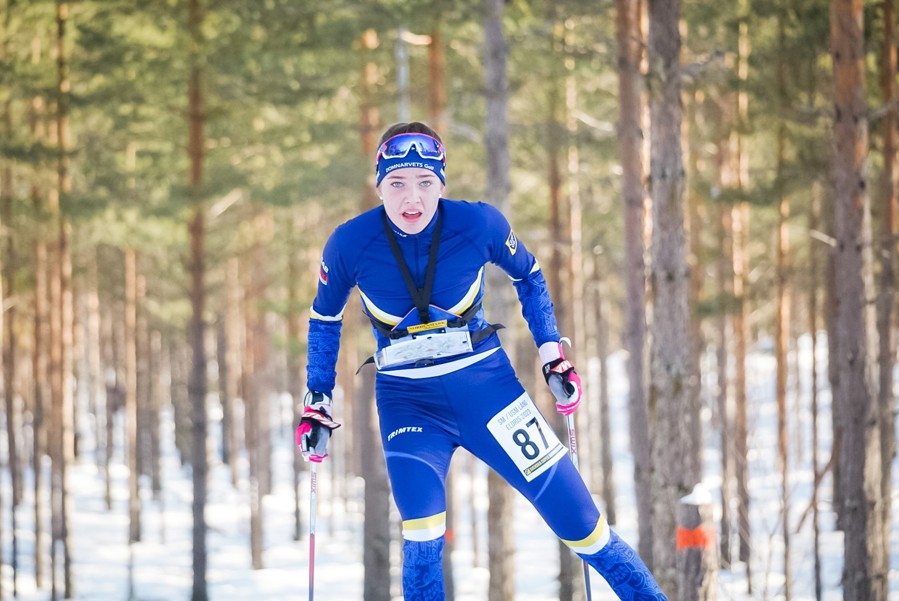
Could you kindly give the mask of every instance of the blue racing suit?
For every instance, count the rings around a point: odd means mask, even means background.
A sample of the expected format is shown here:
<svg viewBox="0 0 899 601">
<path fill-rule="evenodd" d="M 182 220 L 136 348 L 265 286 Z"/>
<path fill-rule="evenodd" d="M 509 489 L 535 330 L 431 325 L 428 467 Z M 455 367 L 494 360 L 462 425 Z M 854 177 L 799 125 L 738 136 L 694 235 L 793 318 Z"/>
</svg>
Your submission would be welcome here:
<svg viewBox="0 0 899 601">
<path fill-rule="evenodd" d="M 453 452 L 460 445 L 485 462 L 531 502 L 555 533 L 570 547 L 599 570 L 622 598 L 664 599 L 639 557 L 608 527 L 564 448 L 519 382 L 494 330 L 485 320 L 482 305 L 486 263 L 496 264 L 510 276 L 522 306 L 522 312 L 537 345 L 560 340 L 550 296 L 538 262 L 513 232 L 506 218 L 492 205 L 441 199 L 434 220 L 419 234 L 406 234 L 386 220 L 382 206 L 366 212 L 339 226 L 325 245 L 309 324 L 307 388 L 330 395 L 334 386 L 342 316 L 351 290 L 357 286 L 379 350 L 392 344 L 391 329 L 420 322 L 398 262 L 390 247 L 389 227 L 417 288 L 425 286 L 435 229 L 440 228 L 430 303 L 436 314 L 459 316 L 473 338 L 470 352 L 379 369 L 376 378 L 376 399 L 385 458 L 395 500 L 403 521 L 404 555 L 403 580 L 405 599 L 443 599 L 441 558 L 446 519 L 445 481 Z"/>
</svg>

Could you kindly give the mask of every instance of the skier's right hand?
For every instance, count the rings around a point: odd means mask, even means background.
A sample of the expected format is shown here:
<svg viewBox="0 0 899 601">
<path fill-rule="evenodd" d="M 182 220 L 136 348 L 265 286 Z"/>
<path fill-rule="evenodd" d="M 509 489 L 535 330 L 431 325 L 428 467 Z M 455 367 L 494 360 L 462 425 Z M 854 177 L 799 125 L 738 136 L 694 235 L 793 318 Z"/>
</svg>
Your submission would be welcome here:
<svg viewBox="0 0 899 601">
<path fill-rule="evenodd" d="M 310 391 L 306 393 L 304 413 L 295 432 L 295 440 L 304 460 L 319 463 L 327 456 L 327 444 L 332 430 L 337 429 L 341 425 L 331 419 L 331 399 L 322 392 Z"/>
<path fill-rule="evenodd" d="M 538 349 L 541 357 L 545 361 L 542 370 L 546 381 L 555 398 L 557 412 L 562 415 L 568 416 L 574 413 L 580 404 L 583 393 L 583 384 L 572 363 L 565 358 L 561 343 L 547 342 Z"/>
</svg>

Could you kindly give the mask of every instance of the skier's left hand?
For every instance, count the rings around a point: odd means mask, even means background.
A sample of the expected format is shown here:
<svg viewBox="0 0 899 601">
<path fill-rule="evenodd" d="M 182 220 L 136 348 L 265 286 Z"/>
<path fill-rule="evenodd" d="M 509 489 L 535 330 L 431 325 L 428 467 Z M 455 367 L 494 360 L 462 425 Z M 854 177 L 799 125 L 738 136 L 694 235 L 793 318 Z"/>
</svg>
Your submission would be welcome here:
<svg viewBox="0 0 899 601">
<path fill-rule="evenodd" d="M 579 406 L 582 396 L 582 385 L 581 380 L 572 363 L 565 359 L 561 343 L 549 342 L 542 345 L 539 350 L 541 358 L 544 362 L 542 370 L 545 379 L 555 398 L 557 412 L 565 416 L 573 414 Z"/>
</svg>

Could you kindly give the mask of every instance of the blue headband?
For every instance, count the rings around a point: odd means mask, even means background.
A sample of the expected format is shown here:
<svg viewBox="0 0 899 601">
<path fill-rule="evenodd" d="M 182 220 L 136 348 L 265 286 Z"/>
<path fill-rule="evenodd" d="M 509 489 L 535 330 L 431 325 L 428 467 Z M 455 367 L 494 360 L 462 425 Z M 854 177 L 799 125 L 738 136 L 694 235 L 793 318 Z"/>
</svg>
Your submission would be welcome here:
<svg viewBox="0 0 899 601">
<path fill-rule="evenodd" d="M 445 180 L 444 161 L 441 159 L 422 157 L 419 156 L 417 149 L 413 146 L 406 156 L 391 159 L 382 157 L 377 163 L 376 167 L 377 177 L 376 185 L 380 185 L 383 179 L 391 172 L 397 169 L 408 168 L 421 168 L 433 171 L 445 186 Z"/>
</svg>

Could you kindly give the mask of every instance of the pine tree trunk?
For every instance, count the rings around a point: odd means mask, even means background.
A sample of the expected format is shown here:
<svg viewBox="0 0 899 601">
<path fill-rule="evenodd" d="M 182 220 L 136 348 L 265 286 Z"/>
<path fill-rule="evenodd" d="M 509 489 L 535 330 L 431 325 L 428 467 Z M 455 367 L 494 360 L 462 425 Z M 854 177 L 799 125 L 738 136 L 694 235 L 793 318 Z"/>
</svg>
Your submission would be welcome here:
<svg viewBox="0 0 899 601">
<path fill-rule="evenodd" d="M 98 263 L 98 254 L 96 250 L 91 253 L 90 266 L 90 282 L 86 295 L 86 337 L 88 341 L 87 357 L 89 380 L 89 414 L 94 416 L 95 459 L 98 470 L 102 470 L 102 463 L 103 455 L 100 451 L 104 440 L 103 425 L 105 421 L 101 417 L 100 399 L 103 395 L 104 380 L 102 356 L 102 342 L 98 276 L 99 272 Z"/>
<path fill-rule="evenodd" d="M 239 477 L 237 456 L 240 448 L 240 440 L 236 406 L 239 396 L 241 346 L 240 341 L 240 304 L 239 261 L 236 256 L 228 260 L 226 267 L 226 292 L 227 304 L 222 317 L 224 342 L 223 340 L 224 360 L 220 374 L 220 386 L 223 396 L 223 460 L 229 464 L 232 485 L 237 488 Z"/>
<path fill-rule="evenodd" d="M 824 316 L 827 333 L 828 356 L 827 371 L 829 386 L 832 392 L 831 405 L 832 454 L 835 459 L 832 463 L 832 484 L 831 488 L 832 504 L 836 519 L 836 528 L 840 531 L 843 527 L 843 491 L 841 462 L 837 459 L 842 455 L 843 425 L 843 400 L 836 392 L 840 387 L 840 371 L 838 361 L 832 359 L 840 354 L 840 342 L 837 330 L 837 317 L 839 302 L 836 280 L 836 257 L 837 251 L 834 244 L 827 256 L 824 275 L 825 304 Z M 836 240 L 835 210 L 835 199 L 829 193 L 825 198 L 825 206 L 823 210 L 825 233 Z"/>
<path fill-rule="evenodd" d="M 57 85 L 59 93 L 56 106 L 55 133 L 57 153 L 57 187 L 51 195 L 50 205 L 57 229 L 54 270 L 51 285 L 52 309 L 55 314 L 51 319 L 51 355 L 53 390 L 51 388 L 53 433 L 55 449 L 51 479 L 53 493 L 51 505 L 55 511 L 52 559 L 57 560 L 57 551 L 62 554 L 63 591 L 66 598 L 74 597 L 74 585 L 69 528 L 68 463 L 73 451 L 73 416 L 72 365 L 73 307 L 71 283 L 72 268 L 69 244 L 71 229 L 61 210 L 71 189 L 67 154 L 69 150 L 69 103 L 70 86 L 66 49 L 67 37 L 68 3 L 56 2 L 56 41 Z M 57 578 L 53 577 L 54 597 Z"/>
<path fill-rule="evenodd" d="M 781 504 L 783 516 L 781 522 L 781 529 L 783 544 L 783 566 L 785 579 L 783 593 L 786 601 L 791 600 L 791 584 L 790 537 L 791 533 L 790 512 L 790 498 L 789 431 L 787 417 L 787 384 L 789 364 L 790 292 L 788 287 L 787 258 L 789 251 L 789 235 L 788 231 L 789 201 L 786 197 L 782 197 L 779 204 L 779 217 L 776 258 L 777 299 L 776 305 L 775 344 L 776 376 L 775 389 L 777 403 L 778 459 L 781 481 Z"/>
<path fill-rule="evenodd" d="M 880 422 L 882 487 L 881 491 L 883 532 L 891 533 L 892 521 L 892 487 L 891 470 L 896 454 L 896 437 L 895 398 L 893 391 L 893 376 L 897 346 L 893 312 L 896 291 L 895 276 L 895 248 L 897 209 L 896 179 L 897 175 L 897 120 L 899 116 L 896 106 L 896 87 L 897 57 L 895 31 L 896 19 L 894 0 L 884 0 L 881 4 L 884 27 L 884 36 L 880 68 L 881 86 L 881 102 L 889 107 L 882 121 L 883 133 L 883 168 L 881 184 L 882 222 L 880 253 L 880 288 L 878 297 L 879 367 L 879 391 L 878 398 Z M 887 533 L 883 538 L 883 557 L 890 558 L 890 537 Z M 883 589 L 889 591 L 889 570 L 885 570 Z"/>
<path fill-rule="evenodd" d="M 267 335 L 264 323 L 264 316 L 259 307 L 263 298 L 264 271 L 262 266 L 260 228 L 263 218 L 259 215 L 248 228 L 250 247 L 247 251 L 247 264 L 244 270 L 243 317 L 245 348 L 242 356 L 243 396 L 246 409 L 246 429 L 245 433 L 249 470 L 250 492 L 250 547 L 253 569 L 263 569 L 264 521 L 262 500 L 267 491 L 266 426 L 268 416 L 265 377 Z"/>
<path fill-rule="evenodd" d="M 728 314 L 722 305 L 716 321 L 717 349 L 716 353 L 717 375 L 717 386 L 716 401 L 718 418 L 721 476 L 721 516 L 719 530 L 719 552 L 721 567 L 729 569 L 732 560 L 731 547 L 731 533 L 732 523 L 731 506 L 733 473 L 732 440 L 733 432 L 731 416 L 729 377 L 729 357 Z M 717 207 L 718 226 L 717 230 L 718 246 L 720 254 L 716 262 L 717 295 L 722 299 L 728 298 L 732 291 L 731 283 L 733 278 L 732 259 L 727 251 L 730 241 L 727 234 L 731 231 L 731 208 L 722 204 Z M 722 176 L 724 186 L 730 185 L 731 181 Z"/>
<path fill-rule="evenodd" d="M 226 319 L 224 312 L 217 312 L 215 322 L 215 350 L 217 367 L 216 380 L 220 404 L 222 409 L 220 451 L 222 464 L 231 465 L 231 430 L 233 426 L 233 410 L 234 398 L 230 396 L 227 384 L 229 376 L 229 368 L 227 354 L 228 341 Z M 225 295 L 230 294 L 228 287 L 229 283 L 228 270 L 230 262 L 225 266 Z M 229 309 L 229 300 L 225 300 L 225 311 Z M 232 485 L 236 484 L 232 479 Z"/>
<path fill-rule="evenodd" d="M 188 225 L 191 314 L 188 337 L 192 355 L 188 386 L 189 404 L 191 409 L 192 441 L 191 457 L 193 488 L 192 513 L 193 520 L 192 541 L 192 565 L 193 575 L 191 601 L 207 601 L 207 528 L 205 516 L 208 466 L 207 447 L 207 418 L 206 397 L 208 390 L 206 361 L 204 312 L 206 308 L 205 211 L 200 199 L 203 180 L 205 111 L 202 87 L 202 71 L 199 55 L 203 41 L 202 34 L 203 10 L 200 0 L 189 0 L 187 29 L 190 37 L 190 71 L 188 85 L 188 154 L 190 162 L 190 189 L 194 205 Z"/>
<path fill-rule="evenodd" d="M 176 341 L 172 341 L 169 352 L 171 377 L 170 392 L 173 407 L 175 448 L 178 452 L 181 465 L 187 465 L 191 462 L 193 444 L 192 439 L 190 399 L 188 388 L 190 357 L 189 345 L 180 344 Z"/>
<path fill-rule="evenodd" d="M 137 436 L 137 465 L 138 473 L 142 476 L 149 476 L 152 468 L 152 459 L 150 454 L 152 426 L 150 419 L 150 384 L 149 365 L 150 349 L 149 334 L 145 310 L 146 304 L 146 277 L 138 271 L 136 275 L 136 319 L 135 324 L 136 364 Z"/>
<path fill-rule="evenodd" d="M 640 64 L 643 44 L 641 25 L 640 2 L 629 0 L 616 0 L 616 31 L 618 51 L 619 116 L 618 145 L 622 171 L 621 188 L 624 223 L 624 241 L 625 319 L 622 343 L 628 354 L 627 365 L 629 388 L 629 423 L 630 445 L 634 460 L 634 479 L 638 527 L 638 552 L 648 567 L 653 567 L 653 550 L 651 475 L 651 450 L 650 421 L 646 393 L 646 369 L 644 361 L 646 345 L 646 279 L 644 257 L 645 250 L 643 234 L 645 205 L 644 201 L 642 144 L 643 140 Z"/>
<path fill-rule="evenodd" d="M 137 277 L 136 254 L 133 248 L 126 248 L 125 253 L 125 319 L 124 326 L 125 348 L 125 402 L 127 463 L 129 471 L 129 543 L 141 542 L 141 505 L 139 485 L 140 473 L 138 463 L 138 457 L 140 453 L 138 434 L 137 364 Z"/>
<path fill-rule="evenodd" d="M 617 494 L 613 469 L 613 463 L 609 385 L 610 377 L 608 361 L 609 355 L 609 326 L 604 314 L 604 305 L 603 282 L 600 255 L 594 255 L 595 312 L 597 325 L 597 354 L 600 364 L 601 374 L 599 383 L 600 391 L 599 395 L 600 453 L 602 472 L 602 497 L 605 503 L 607 523 L 612 524 L 617 524 L 617 509 L 616 498 Z"/>
<path fill-rule="evenodd" d="M 4 303 L 4 278 L 0 278 L 0 340 L 5 340 L 5 330 L 4 313 L 2 310 Z M 5 540 L 5 535 L 3 523 L 6 520 L 3 517 L 4 501 L 5 493 L 0 489 L 0 540 Z M 6 390 L 8 386 L 5 374 L 0 377 L 0 389 Z M 0 212 L 0 232 L 6 225 L 5 212 Z M 3 578 L 0 576 L 0 600 L 4 599 L 3 586 Z M 6 261 L 0 257 L 0 270 L 6 271 Z M 2 570 L 3 560 L 0 556 L 0 570 Z M 0 186 L 5 187 L 5 180 L 0 181 Z M 11 413 L 7 407 L 7 422 Z M 13 515 L 15 512 L 12 502 L 10 502 Z M 15 571 L 13 571 L 13 580 L 15 583 Z M 15 552 L 13 558 L 13 564 L 15 561 Z M 5 51 L 2 56 L 5 60 Z"/>
<path fill-rule="evenodd" d="M 699 392 L 702 388 L 700 368 L 700 359 L 706 346 L 702 325 L 702 317 L 697 309 L 704 296 L 705 267 L 702 263 L 702 243 L 701 224 L 708 223 L 709 215 L 702 198 L 694 186 L 684 185 L 686 256 L 689 273 L 688 296 L 690 355 L 690 381 L 694 383 L 694 388 L 697 392 L 691 395 L 690 401 L 692 405 L 689 414 L 699 416 L 701 409 L 701 401 Z M 685 95 L 684 107 L 687 112 L 686 119 L 682 126 L 682 136 L 686 147 L 685 166 L 686 172 L 685 181 L 698 180 L 700 154 L 696 123 L 704 118 L 696 113 L 699 96 L 693 84 Z M 696 469 L 698 473 L 703 442 L 701 421 L 697 419 L 688 420 L 691 430 L 683 434 L 693 447 L 688 450 L 688 456 L 696 458 Z"/>
<path fill-rule="evenodd" d="M 390 597 L 390 537 L 389 484 L 380 439 L 375 404 L 374 370 L 366 369 L 360 373 L 359 383 L 354 392 L 352 404 L 359 459 L 359 470 L 365 481 L 364 497 L 363 556 L 364 580 L 363 601 L 387 601 Z M 377 145 L 377 133 L 380 119 L 375 95 L 378 81 L 378 70 L 371 54 L 379 43 L 376 30 L 366 30 L 360 38 L 364 65 L 361 75 L 362 93 L 360 123 L 360 141 L 364 156 L 371 156 Z M 346 324 L 342 353 L 347 356 L 354 370 L 359 364 L 355 333 L 361 329 Z M 363 212 L 377 205 L 373 178 L 363 188 L 360 203 Z M 360 311 L 345 311 L 346 315 L 359 315 Z"/>
<path fill-rule="evenodd" d="M 10 506 L 14 513 L 22 498 L 22 468 L 19 456 L 19 413 L 16 409 L 16 349 L 17 345 L 16 326 L 16 304 L 15 275 L 17 259 L 15 229 L 13 221 L 13 174 L 10 161 L 6 160 L 0 173 L 0 248 L 5 247 L 0 260 L 0 291 L 0 306 L 4 315 L 0 320 L 0 340 L 2 359 L 2 386 L 6 416 L 8 453 L 7 460 L 10 469 L 12 492 L 10 499 Z M 12 101 L 7 99 L 3 109 L 2 122 L 7 139 L 12 139 Z M 2 302 L 4 298 L 10 299 L 8 306 Z M 14 547 L 17 533 L 12 532 Z M 2 55 L 8 54 L 5 49 Z"/>
<path fill-rule="evenodd" d="M 34 268 L 35 272 L 32 371 L 34 379 L 32 411 L 33 448 L 32 453 L 34 519 L 34 549 L 35 585 L 39 588 L 43 587 L 45 558 L 44 523 L 45 489 L 42 465 L 44 457 L 47 453 L 47 443 L 45 417 L 47 403 L 50 399 L 47 383 L 49 379 L 48 360 L 48 334 L 47 330 L 48 316 L 47 300 L 48 294 L 47 273 L 48 273 L 46 244 L 42 241 L 43 229 L 39 224 L 34 254 Z M 36 206 L 40 202 L 37 195 L 32 196 Z"/>
<path fill-rule="evenodd" d="M 834 392 L 842 406 L 842 446 L 839 458 L 843 499 L 844 563 L 842 581 L 845 601 L 886 601 L 883 545 L 879 416 L 874 387 L 871 342 L 874 334 L 866 317 L 867 292 L 870 275 L 870 213 L 865 168 L 868 143 L 865 81 L 863 8 L 861 0 L 832 0 L 830 5 L 831 45 L 834 81 L 834 115 L 833 130 L 835 148 L 833 169 L 836 252 L 835 260 L 837 304 L 836 324 L 840 347 L 838 358 L 839 386 Z"/>
<path fill-rule="evenodd" d="M 5 339 L 13 337 L 8 331 L 12 328 L 6 324 L 5 297 L 9 295 L 10 281 L 6 274 L 12 271 L 11 263 L 12 255 L 3 254 L 0 258 L 0 271 L 3 275 L 0 279 L 0 344 L 3 344 L 3 369 L 0 375 L 0 390 L 3 390 L 6 401 L 6 419 L 8 427 L 7 439 L 10 473 L 13 485 L 16 481 L 15 467 L 18 463 L 11 460 L 15 452 L 14 438 L 10 438 L 10 434 L 14 429 L 12 422 L 12 380 L 7 374 Z M 10 213 L 11 204 L 12 172 L 4 160 L 0 180 L 0 232 L 7 232 L 9 251 L 13 250 Z M 4 26 L 4 40 L 0 57 L 5 63 L 9 53 L 9 30 L 11 11 L 7 5 Z M 11 133 L 11 123 L 10 118 L 11 102 L 9 98 L 4 104 L 2 120 L 7 140 Z M 5 493 L 0 490 L 0 541 L 5 540 L 4 521 L 3 513 Z M 10 503 L 13 525 L 15 522 L 15 485 L 13 488 Z M 11 564 L 15 567 L 16 557 L 15 531 L 13 528 L 13 552 Z M 0 576 L 0 599 L 4 598 L 2 574 Z M 15 589 L 16 571 L 14 567 L 12 577 Z M 3 558 L 0 556 L 0 572 L 2 572 Z M 0 246 L 3 240 L 0 236 Z"/>
<path fill-rule="evenodd" d="M 509 195 L 511 187 L 509 178 L 510 166 L 508 119 L 508 79 L 506 63 L 508 50 L 503 28 L 504 4 L 502 0 L 488 0 L 484 5 L 484 77 L 487 105 L 485 132 L 487 181 L 491 184 L 485 192 L 485 199 L 503 212 L 509 209 Z M 487 479 L 489 503 L 487 515 L 488 549 L 488 601 L 508 601 L 514 598 L 514 552 L 512 542 L 513 509 L 510 489 L 507 483 L 490 469 Z M 498 276 L 487 282 L 492 298 L 492 320 L 502 321 L 503 314 L 508 312 L 511 300 L 508 283 Z"/>
<path fill-rule="evenodd" d="M 0 377 L 0 388 L 3 392 L 7 431 L 7 461 L 12 489 L 9 498 L 10 518 L 12 586 L 13 596 L 17 595 L 18 556 L 17 509 L 22 499 L 22 467 L 19 457 L 19 438 L 17 434 L 20 417 L 16 407 L 16 335 L 15 331 L 16 311 L 14 280 L 17 259 L 12 214 L 13 192 L 13 175 L 10 160 L 4 160 L 0 180 L 0 248 L 5 247 L 0 263 L 0 340 L 2 359 L 2 373 Z M 4 134 L 7 139 L 12 139 L 12 101 L 9 97 L 4 104 L 2 118 Z M 9 38 L 7 35 L 0 57 L 7 61 L 9 53 Z M 9 30 L 10 12 L 7 8 L 5 31 Z M 0 500 L 0 519 L 4 519 L 2 511 L 2 500 Z M 1 586 L 0 588 L 0 599 L 4 598 Z M 0 541 L 5 539 L 0 531 Z M 10 299 L 9 304 L 3 299 Z"/>
<path fill-rule="evenodd" d="M 689 493 L 699 478 L 697 458 L 691 455 L 697 442 L 685 439 L 683 432 L 693 433 L 695 420 L 690 352 L 688 294 L 689 281 L 684 226 L 684 181 L 681 142 L 680 77 L 680 38 L 678 27 L 680 4 L 678 0 L 649 0 L 649 75 L 651 126 L 651 162 L 650 173 L 653 208 L 652 261 L 651 276 L 653 295 L 653 335 L 651 358 L 650 404 L 656 412 L 654 437 L 668 443 L 653 447 L 653 558 L 654 572 L 661 587 L 671 597 L 678 598 L 675 538 L 678 500 Z"/>
<path fill-rule="evenodd" d="M 162 402 L 160 386 L 161 382 L 162 350 L 162 335 L 157 329 L 148 333 L 147 363 L 148 367 L 148 378 L 147 382 L 148 390 L 147 416 L 148 446 L 147 450 L 150 467 L 151 490 L 155 500 L 160 501 L 163 481 L 162 472 L 161 418 Z"/>
<path fill-rule="evenodd" d="M 119 358 L 121 354 L 118 332 L 123 329 L 123 319 L 119 320 L 118 304 L 109 300 L 110 308 L 101 314 L 101 328 L 103 339 L 103 361 L 106 366 L 105 377 L 104 430 L 103 440 L 104 444 L 103 461 L 104 489 L 104 497 L 106 510 L 112 510 L 112 482 L 111 465 L 114 452 L 114 421 L 115 413 L 123 402 L 121 393 L 122 388 L 119 384 Z"/>
<path fill-rule="evenodd" d="M 818 503 L 819 495 L 819 466 L 818 447 L 819 443 L 818 416 L 818 392 L 819 370 L 817 358 L 818 335 L 818 298 L 819 276 L 818 253 L 814 249 L 809 254 L 809 272 L 810 276 L 808 304 L 808 314 L 812 353 L 810 370 L 811 420 L 811 463 L 813 470 L 813 483 L 811 503 L 812 513 L 815 597 L 816 601 L 821 601 L 823 595 L 821 565 L 819 511 Z M 820 209 L 820 184 L 814 183 L 812 189 L 812 201 L 809 207 L 809 223 L 808 228 L 810 232 L 817 232 Z"/>
<path fill-rule="evenodd" d="M 779 200 L 775 266 L 776 290 L 775 343 L 776 374 L 775 379 L 775 393 L 777 405 L 778 458 L 781 480 L 781 496 L 784 585 L 783 590 L 785 601 L 791 601 L 792 577 L 790 554 L 791 548 L 789 434 L 787 415 L 787 385 L 789 369 L 790 311 L 789 266 L 789 220 L 790 206 L 789 199 L 781 189 Z M 786 86 L 785 14 L 782 10 L 778 14 L 778 64 L 777 87 L 779 114 L 784 115 L 787 109 Z M 786 124 L 781 116 L 778 120 L 776 150 L 776 179 L 778 187 L 785 184 L 786 141 L 787 133 Z"/>
<path fill-rule="evenodd" d="M 571 301 L 569 267 L 570 234 L 568 230 L 569 220 L 561 217 L 570 213 L 562 193 L 562 181 L 563 123 L 559 115 L 564 109 L 561 97 L 562 82 L 554 77 L 548 81 L 548 116 L 545 134 L 548 170 L 547 181 L 549 192 L 549 239 L 553 242 L 550 255 L 549 268 L 546 274 L 547 285 L 553 298 L 556 318 L 561 332 L 572 332 L 573 315 Z M 559 595 L 560 601 L 572 601 L 577 591 L 583 591 L 583 581 L 576 567 L 571 550 L 559 540 L 560 569 L 559 574 L 560 590 Z M 561 22 L 553 22 L 552 53 L 559 54 L 562 43 Z M 560 440 L 565 440 L 567 435 L 561 420 L 556 419 L 551 422 Z M 576 362 L 575 356 L 569 352 L 568 357 Z"/>
<path fill-rule="evenodd" d="M 33 267 L 35 280 L 33 298 L 33 323 L 32 373 L 33 379 L 32 404 L 32 432 L 33 446 L 32 457 L 34 518 L 34 538 L 33 553 L 35 584 L 40 589 L 44 584 L 45 549 L 44 522 L 45 493 L 42 472 L 42 461 L 47 452 L 45 416 L 47 403 L 50 399 L 48 362 L 49 346 L 47 327 L 49 316 L 47 305 L 48 295 L 48 273 L 45 225 L 46 209 L 40 184 L 40 176 L 34 174 L 30 186 L 30 195 L 36 218 Z M 44 99 L 35 95 L 29 106 L 29 125 L 33 140 L 37 143 L 45 142 L 44 111 Z M 41 37 L 35 36 L 32 40 L 31 66 L 40 64 L 42 51 Z"/>
<path fill-rule="evenodd" d="M 739 558 L 746 566 L 747 593 L 752 593 L 751 553 L 752 541 L 749 514 L 750 496 L 748 490 L 748 441 L 746 376 L 747 332 L 749 260 L 748 248 L 750 211 L 747 202 L 739 202 L 731 212 L 733 278 L 733 293 L 736 305 L 732 323 L 734 342 L 734 401 L 735 405 L 734 424 L 734 477 L 737 488 L 737 529 L 739 540 Z M 748 79 L 748 63 L 750 51 L 747 18 L 749 11 L 749 0 L 740 0 L 740 14 L 745 16 L 738 29 L 738 53 L 737 76 L 741 85 L 737 95 L 736 109 L 738 124 L 745 123 L 748 118 L 748 96 L 745 85 Z M 740 127 L 732 133 L 734 152 L 733 161 L 737 179 L 736 186 L 741 192 L 749 185 L 748 168 L 748 154 Z"/>
<path fill-rule="evenodd" d="M 304 403 L 303 384 L 305 380 L 302 373 L 303 366 L 301 349 L 302 339 L 302 310 L 300 304 L 300 289 L 302 274 L 300 266 L 301 260 L 298 241 L 301 235 L 302 211 L 298 210 L 294 213 L 290 238 L 293 242 L 292 247 L 288 252 L 287 263 L 287 342 L 286 346 L 287 380 L 287 392 L 291 395 L 293 412 L 292 428 L 298 425 L 303 411 Z M 302 496 L 299 488 L 304 462 L 296 449 L 293 455 L 294 527 L 294 540 L 299 541 L 302 537 Z"/>
<path fill-rule="evenodd" d="M 262 553 L 263 539 L 262 535 L 261 496 L 259 473 L 260 469 L 259 422 L 260 405 L 259 388 L 257 380 L 255 354 L 257 347 L 255 337 L 256 332 L 254 327 L 256 317 L 254 311 L 256 303 L 254 293 L 252 249 L 248 251 L 249 259 L 245 269 L 241 270 L 244 274 L 242 301 L 241 305 L 245 347 L 241 357 L 242 362 L 241 373 L 241 387 L 245 410 L 245 436 L 248 468 L 249 492 L 249 536 L 251 563 L 253 569 L 262 569 L 263 565 Z"/>
<path fill-rule="evenodd" d="M 390 501 L 390 491 L 380 437 L 378 433 L 378 423 L 374 397 L 375 379 L 374 369 L 365 369 L 362 373 L 357 407 L 356 418 L 363 422 L 366 439 L 360 441 L 360 447 L 367 450 L 362 456 L 362 472 L 365 476 L 364 503 L 363 551 L 364 579 L 363 601 L 387 601 L 391 598 L 390 585 Z"/>
<path fill-rule="evenodd" d="M 445 115 L 446 111 L 446 65 L 444 45 L 440 34 L 439 23 L 431 30 L 430 43 L 428 47 L 429 69 L 429 115 L 432 127 L 438 132 L 444 132 L 446 127 Z M 455 548 L 455 535 L 457 526 L 456 513 L 455 483 L 456 479 L 454 474 L 459 470 L 451 466 L 446 482 L 447 518 L 443 563 L 446 601 L 455 601 L 455 577 L 452 558 Z"/>
</svg>

